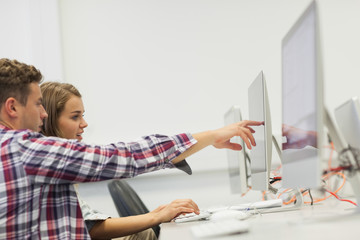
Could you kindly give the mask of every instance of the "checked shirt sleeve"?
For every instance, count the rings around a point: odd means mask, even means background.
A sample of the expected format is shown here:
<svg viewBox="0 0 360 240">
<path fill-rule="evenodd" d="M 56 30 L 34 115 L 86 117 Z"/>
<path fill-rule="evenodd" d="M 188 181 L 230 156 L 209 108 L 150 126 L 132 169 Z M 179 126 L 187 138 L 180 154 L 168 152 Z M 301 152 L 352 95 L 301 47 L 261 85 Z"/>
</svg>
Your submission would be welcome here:
<svg viewBox="0 0 360 240">
<path fill-rule="evenodd" d="M 175 168 L 171 161 L 197 142 L 190 134 L 181 134 L 173 136 L 156 135 L 152 135 L 144 137 L 139 141 L 127 143 L 120 142 L 107 145 L 90 145 L 72 140 L 68 140 L 52 137 L 44 137 L 40 134 L 28 132 L 18 140 L 20 158 L 24 165 L 25 171 L 32 181 L 39 183 L 48 183 L 53 184 L 75 182 L 84 182 L 133 177 L 140 174 L 166 168 Z"/>
</svg>

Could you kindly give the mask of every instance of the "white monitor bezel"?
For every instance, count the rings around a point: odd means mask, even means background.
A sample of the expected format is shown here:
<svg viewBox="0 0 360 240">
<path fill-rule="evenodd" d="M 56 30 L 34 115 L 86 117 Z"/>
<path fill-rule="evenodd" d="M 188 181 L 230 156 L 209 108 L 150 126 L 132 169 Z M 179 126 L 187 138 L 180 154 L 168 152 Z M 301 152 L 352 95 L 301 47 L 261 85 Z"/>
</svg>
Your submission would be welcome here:
<svg viewBox="0 0 360 240">
<path fill-rule="evenodd" d="M 272 155 L 272 128 L 270 111 L 268 94 L 267 92 L 266 83 L 262 70 L 251 84 L 248 89 L 249 119 L 259 121 L 264 121 L 264 126 L 258 127 L 254 127 L 254 130 L 257 131 L 256 129 L 262 127 L 264 132 L 264 145 L 262 146 L 258 140 L 257 142 L 257 146 L 254 146 L 250 152 L 251 166 L 251 184 L 252 190 L 258 190 L 265 191 L 269 189 L 269 185 L 270 171 Z M 264 147 L 264 160 L 255 164 L 254 152 L 260 147 Z M 257 119 L 252 115 L 254 115 L 253 111 L 259 110 L 257 109 L 262 109 L 263 119 Z M 261 90 L 261 94 L 254 94 L 253 96 L 253 91 L 257 92 Z M 255 140 L 258 133 L 254 133 Z M 262 169 L 258 169 L 260 164 Z M 259 102 L 257 98 L 261 98 Z"/>
</svg>

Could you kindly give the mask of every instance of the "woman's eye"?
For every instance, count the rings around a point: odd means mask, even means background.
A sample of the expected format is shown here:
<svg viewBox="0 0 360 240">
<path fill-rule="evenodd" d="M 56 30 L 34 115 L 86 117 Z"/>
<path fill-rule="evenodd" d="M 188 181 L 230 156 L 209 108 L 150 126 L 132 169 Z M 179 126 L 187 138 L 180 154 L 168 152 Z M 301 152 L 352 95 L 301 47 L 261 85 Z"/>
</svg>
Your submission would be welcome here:
<svg viewBox="0 0 360 240">
<path fill-rule="evenodd" d="M 73 116 L 72 118 L 73 120 L 77 120 L 78 118 L 78 116 Z"/>
</svg>

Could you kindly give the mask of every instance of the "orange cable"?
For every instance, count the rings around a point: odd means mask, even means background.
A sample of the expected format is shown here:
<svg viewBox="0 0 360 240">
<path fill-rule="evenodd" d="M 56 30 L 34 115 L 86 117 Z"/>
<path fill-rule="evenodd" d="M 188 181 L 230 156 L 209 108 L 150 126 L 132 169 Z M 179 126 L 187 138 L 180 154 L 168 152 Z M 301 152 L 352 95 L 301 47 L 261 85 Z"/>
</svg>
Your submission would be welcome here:
<svg viewBox="0 0 360 240">
<path fill-rule="evenodd" d="M 335 175 L 341 175 L 339 176 L 343 177 L 343 182 L 340 187 L 333 192 L 335 194 L 341 190 L 341 189 L 344 185 L 346 181 L 346 178 L 344 174 L 340 172 L 331 172 L 329 173 L 324 175 L 323 178 L 327 178 L 327 179 L 332 176 Z M 314 200 L 313 203 L 317 203 L 325 200 L 329 198 L 330 197 L 332 196 L 330 195 L 326 196 L 326 197 Z M 306 204 L 311 204 L 311 202 L 305 201 L 303 202 Z M 329 175 L 331 174 L 331 176 L 327 176 Z M 326 191 L 328 191 L 327 189 Z"/>
<path fill-rule="evenodd" d="M 337 198 L 338 200 L 348 202 L 356 206 L 359 206 L 354 202 L 352 201 L 347 199 L 343 199 L 339 197 L 339 196 L 334 193 L 330 191 L 326 190 L 328 192 L 333 196 Z"/>
<path fill-rule="evenodd" d="M 241 195 L 241 197 L 245 196 L 252 188 L 253 187 L 249 187 L 246 192 Z"/>
</svg>

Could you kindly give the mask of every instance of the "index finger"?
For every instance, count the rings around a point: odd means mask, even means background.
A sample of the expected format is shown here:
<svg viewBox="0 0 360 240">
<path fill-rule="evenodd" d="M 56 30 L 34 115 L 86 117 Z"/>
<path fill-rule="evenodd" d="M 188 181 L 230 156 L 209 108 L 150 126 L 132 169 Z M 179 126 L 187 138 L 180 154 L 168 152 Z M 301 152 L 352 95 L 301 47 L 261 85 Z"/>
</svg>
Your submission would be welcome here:
<svg viewBox="0 0 360 240">
<path fill-rule="evenodd" d="M 257 126 L 264 125 L 264 121 L 257 121 L 249 120 L 245 120 L 243 121 L 244 125 L 242 126 Z"/>
</svg>

